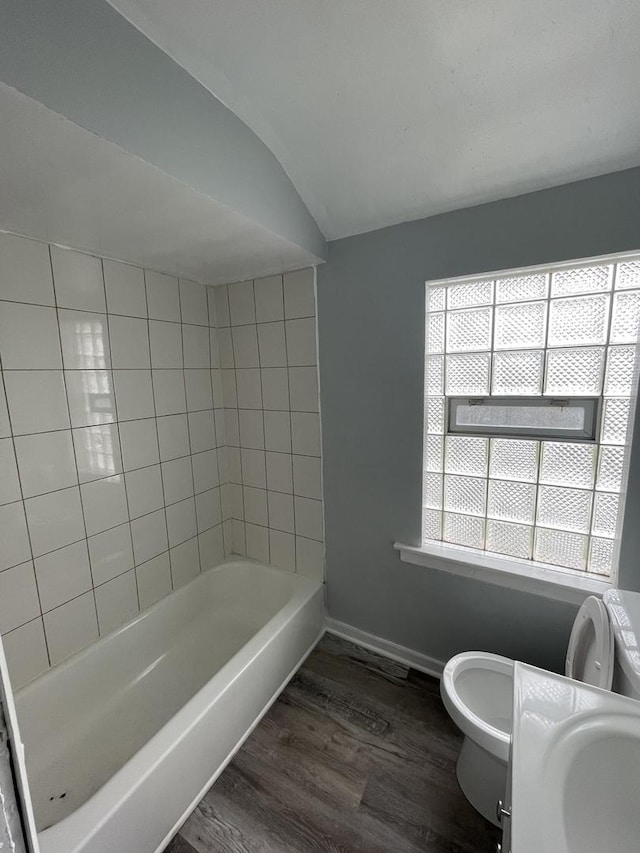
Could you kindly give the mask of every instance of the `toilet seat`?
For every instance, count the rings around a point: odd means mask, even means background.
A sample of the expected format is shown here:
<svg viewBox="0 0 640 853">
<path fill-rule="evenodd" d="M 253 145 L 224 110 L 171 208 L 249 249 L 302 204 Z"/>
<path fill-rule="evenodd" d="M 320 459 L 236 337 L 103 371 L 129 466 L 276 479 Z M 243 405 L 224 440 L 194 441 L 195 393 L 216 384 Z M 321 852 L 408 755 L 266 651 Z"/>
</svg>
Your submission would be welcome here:
<svg viewBox="0 0 640 853">
<path fill-rule="evenodd" d="M 585 600 L 576 617 L 571 633 L 566 656 L 565 673 L 568 677 L 609 691 L 612 685 L 614 664 L 614 641 L 613 628 L 606 607 L 600 598 L 589 596 Z"/>
</svg>

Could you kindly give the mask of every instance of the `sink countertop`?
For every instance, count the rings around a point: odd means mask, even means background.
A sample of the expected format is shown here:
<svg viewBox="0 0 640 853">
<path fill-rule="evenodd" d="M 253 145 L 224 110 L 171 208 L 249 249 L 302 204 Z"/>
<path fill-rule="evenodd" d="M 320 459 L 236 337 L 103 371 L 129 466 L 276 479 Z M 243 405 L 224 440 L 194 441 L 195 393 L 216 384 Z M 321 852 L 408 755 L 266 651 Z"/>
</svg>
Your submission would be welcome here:
<svg viewBox="0 0 640 853">
<path fill-rule="evenodd" d="M 511 853 L 624 853 L 640 849 L 640 702 L 516 661 L 514 669 L 514 715 L 512 751 L 511 832 Z"/>
</svg>

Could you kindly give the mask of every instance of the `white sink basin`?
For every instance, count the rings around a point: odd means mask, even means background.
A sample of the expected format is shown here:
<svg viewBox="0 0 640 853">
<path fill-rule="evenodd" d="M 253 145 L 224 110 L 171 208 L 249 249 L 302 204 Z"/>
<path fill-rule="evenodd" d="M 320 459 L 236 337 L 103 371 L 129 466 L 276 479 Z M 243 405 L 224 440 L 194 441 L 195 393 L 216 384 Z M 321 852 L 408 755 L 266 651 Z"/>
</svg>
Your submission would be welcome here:
<svg viewBox="0 0 640 853">
<path fill-rule="evenodd" d="M 640 702 L 590 687 L 560 676 L 517 663 L 514 673 L 514 728 L 512 754 L 511 841 L 512 853 L 631 853 L 640 850 Z"/>
</svg>

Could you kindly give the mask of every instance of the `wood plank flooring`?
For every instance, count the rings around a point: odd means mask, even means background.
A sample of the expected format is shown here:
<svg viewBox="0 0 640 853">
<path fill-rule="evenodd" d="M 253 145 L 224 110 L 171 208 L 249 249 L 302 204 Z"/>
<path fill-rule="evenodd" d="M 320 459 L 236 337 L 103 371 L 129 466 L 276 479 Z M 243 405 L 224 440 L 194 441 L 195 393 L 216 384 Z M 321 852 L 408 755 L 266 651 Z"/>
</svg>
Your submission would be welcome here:
<svg viewBox="0 0 640 853">
<path fill-rule="evenodd" d="M 166 849 L 166 853 L 426 853 L 494 853 L 499 833 L 474 811 L 458 788 L 454 770 L 461 738 L 442 705 L 436 680 L 327 634 Z"/>
</svg>

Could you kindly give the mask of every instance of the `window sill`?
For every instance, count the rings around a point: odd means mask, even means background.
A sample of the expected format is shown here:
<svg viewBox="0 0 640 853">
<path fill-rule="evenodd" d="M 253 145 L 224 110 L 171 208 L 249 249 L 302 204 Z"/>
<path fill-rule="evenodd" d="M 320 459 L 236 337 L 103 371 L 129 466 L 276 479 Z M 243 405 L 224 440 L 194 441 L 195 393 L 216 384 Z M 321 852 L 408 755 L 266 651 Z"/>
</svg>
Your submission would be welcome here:
<svg viewBox="0 0 640 853">
<path fill-rule="evenodd" d="M 526 560 L 479 552 L 469 548 L 433 541 L 419 547 L 395 543 L 394 548 L 398 550 L 402 561 L 462 576 L 508 588 L 578 605 L 589 595 L 602 596 L 612 585 L 610 581 Z"/>
</svg>

